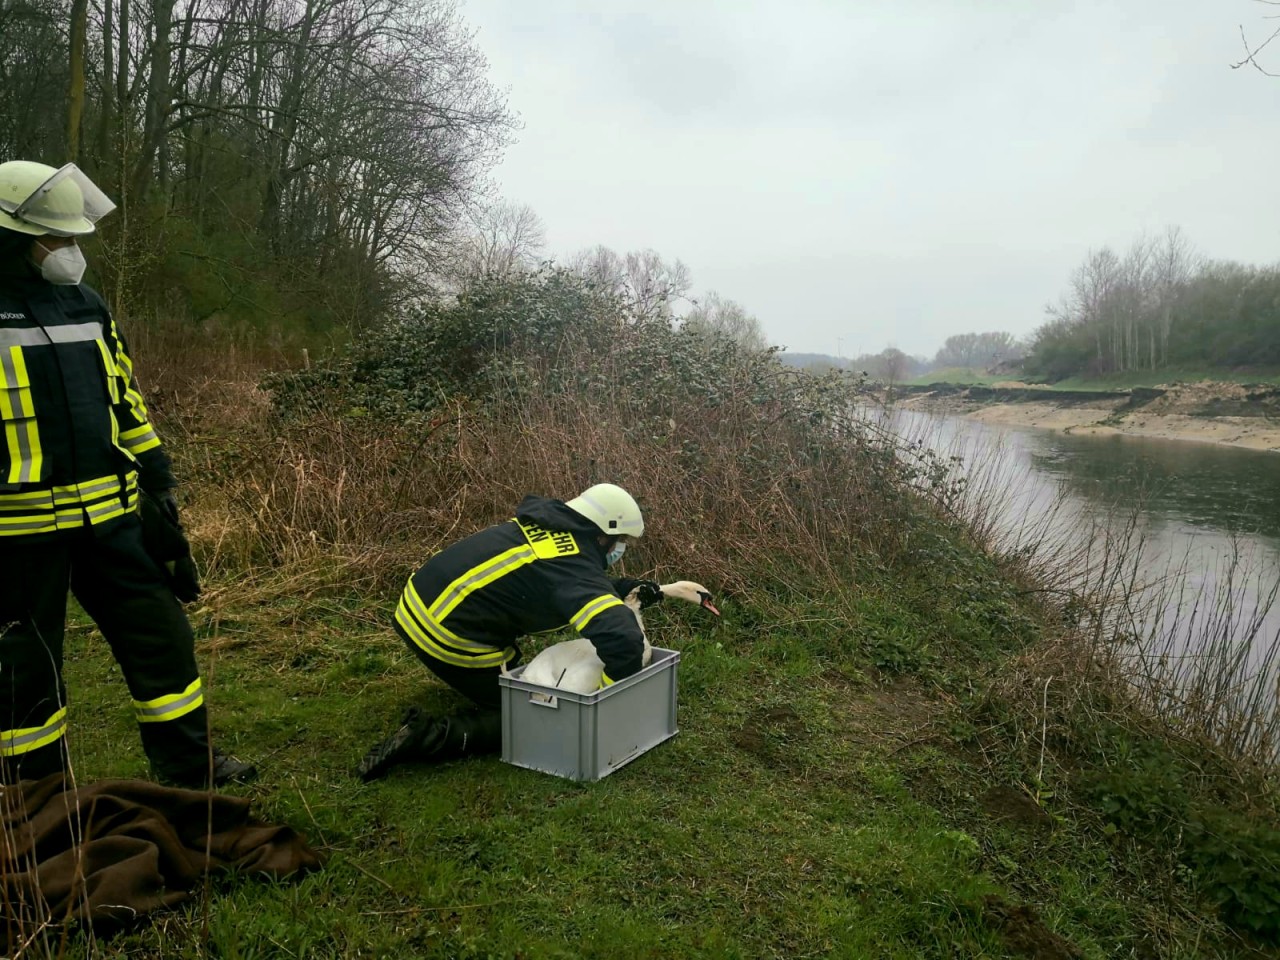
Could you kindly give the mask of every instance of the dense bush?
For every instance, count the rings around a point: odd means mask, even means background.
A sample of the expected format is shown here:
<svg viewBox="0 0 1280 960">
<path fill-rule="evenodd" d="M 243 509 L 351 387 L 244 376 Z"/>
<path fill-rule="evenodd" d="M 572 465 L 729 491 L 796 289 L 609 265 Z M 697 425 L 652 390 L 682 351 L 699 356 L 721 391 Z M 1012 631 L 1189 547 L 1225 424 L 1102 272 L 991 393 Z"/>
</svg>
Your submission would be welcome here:
<svg viewBox="0 0 1280 960">
<path fill-rule="evenodd" d="M 621 330 L 622 304 L 568 272 L 548 269 L 538 274 L 481 278 L 452 301 L 431 302 L 359 339 L 350 350 L 311 370 L 290 372 L 267 379 L 277 410 L 288 417 L 323 411 L 342 414 L 371 414 L 394 419 L 421 417 L 460 396 L 481 397 L 492 394 L 494 381 L 505 380 L 531 358 L 557 355 L 573 340 L 591 350 L 607 353 Z M 542 388 L 542 383 L 528 383 L 530 389 Z"/>
<path fill-rule="evenodd" d="M 1202 891 L 1219 906 L 1225 920 L 1236 927 L 1246 929 L 1262 939 L 1280 944 L 1280 830 L 1273 824 L 1218 807 L 1195 811 L 1185 829 L 1185 862 L 1191 867 Z"/>
<path fill-rule="evenodd" d="M 867 551 L 898 558 L 929 502 L 944 510 L 960 493 L 947 463 L 920 446 L 908 447 L 860 416 L 861 382 L 842 373 L 816 376 L 783 365 L 772 350 L 756 350 L 720 333 L 685 329 L 664 318 L 637 317 L 623 303 L 576 276 L 548 269 L 537 274 L 480 282 L 453 301 L 434 305 L 363 339 L 346 355 L 314 368 L 270 377 L 274 440 L 234 454 L 272 460 L 246 472 L 261 488 L 235 492 L 243 504 L 278 503 L 279 516 L 254 508 L 265 540 L 281 541 L 274 553 L 287 557 L 300 536 L 283 530 L 311 531 L 319 543 L 384 544 L 390 528 L 448 532 L 446 504 L 467 496 L 471 513 L 491 517 L 531 490 L 560 496 L 600 479 L 618 481 L 635 493 L 654 521 L 644 552 L 658 562 L 672 562 L 728 585 L 768 576 L 786 559 L 811 576 L 795 593 L 836 591 L 849 566 Z M 354 477 L 363 477 L 359 504 L 349 499 Z M 226 474 L 219 464 L 208 464 L 205 476 Z"/>
<path fill-rule="evenodd" d="M 1264 940 L 1280 942 L 1280 829 L 1263 814 L 1247 815 L 1226 805 L 1239 798 L 1215 799 L 1202 782 L 1202 773 L 1164 744 L 1113 732 L 1112 743 L 1123 748 L 1110 764 L 1081 776 L 1084 792 L 1113 831 L 1173 850 L 1205 897 L 1218 906 L 1225 921 Z"/>
</svg>

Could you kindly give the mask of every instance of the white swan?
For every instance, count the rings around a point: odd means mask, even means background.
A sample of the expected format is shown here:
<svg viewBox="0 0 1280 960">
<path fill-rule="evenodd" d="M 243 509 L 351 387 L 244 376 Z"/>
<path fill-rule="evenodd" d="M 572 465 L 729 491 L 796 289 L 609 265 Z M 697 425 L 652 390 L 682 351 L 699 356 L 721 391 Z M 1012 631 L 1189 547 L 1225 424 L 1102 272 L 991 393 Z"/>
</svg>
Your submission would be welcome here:
<svg viewBox="0 0 1280 960">
<path fill-rule="evenodd" d="M 592 693 L 600 688 L 604 666 L 590 640 L 584 636 L 552 645 L 535 656 L 524 669 L 520 679 L 530 683 L 582 694 Z M 711 594 L 700 584 L 690 581 L 677 581 L 660 587 L 664 596 L 682 599 L 696 604 L 719 616 L 719 611 L 711 601 Z M 641 666 L 647 666 L 651 660 L 652 650 L 645 631 L 636 587 L 623 601 L 635 616 L 645 640 Z M 548 695 L 533 694 L 545 702 L 551 699 Z M 509 675 L 504 666 L 503 675 Z"/>
</svg>

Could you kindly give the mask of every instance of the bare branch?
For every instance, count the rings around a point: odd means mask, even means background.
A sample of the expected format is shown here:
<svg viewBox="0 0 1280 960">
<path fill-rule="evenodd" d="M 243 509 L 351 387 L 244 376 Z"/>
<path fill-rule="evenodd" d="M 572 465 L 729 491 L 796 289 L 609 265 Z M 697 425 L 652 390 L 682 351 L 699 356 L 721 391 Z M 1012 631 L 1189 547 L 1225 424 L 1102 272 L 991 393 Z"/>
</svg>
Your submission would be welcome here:
<svg viewBox="0 0 1280 960">
<path fill-rule="evenodd" d="M 1251 65 L 1260 72 L 1269 77 L 1280 76 L 1265 69 L 1256 61 L 1256 56 L 1280 35 L 1280 28 L 1276 29 L 1264 42 L 1254 49 L 1250 49 L 1243 25 L 1240 25 L 1241 38 L 1246 52 L 1246 57 L 1239 62 L 1231 64 L 1231 69 L 1236 69 L 1247 64 Z"/>
</svg>

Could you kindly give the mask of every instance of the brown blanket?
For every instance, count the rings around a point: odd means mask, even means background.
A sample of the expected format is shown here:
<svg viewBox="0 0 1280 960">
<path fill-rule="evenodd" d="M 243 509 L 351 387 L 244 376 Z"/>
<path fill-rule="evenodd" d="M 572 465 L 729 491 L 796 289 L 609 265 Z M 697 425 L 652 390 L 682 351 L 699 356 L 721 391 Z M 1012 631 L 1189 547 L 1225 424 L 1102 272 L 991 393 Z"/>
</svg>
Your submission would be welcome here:
<svg viewBox="0 0 1280 960">
<path fill-rule="evenodd" d="M 44 922 L 83 921 L 102 933 L 156 910 L 182 902 L 206 872 L 233 869 L 283 878 L 320 866 L 320 858 L 292 828 L 259 823 L 250 817 L 248 799 L 167 787 L 143 781 L 111 779 L 74 789 L 56 775 L 0 789 L 0 914 L 0 949 L 18 945 Z"/>
</svg>

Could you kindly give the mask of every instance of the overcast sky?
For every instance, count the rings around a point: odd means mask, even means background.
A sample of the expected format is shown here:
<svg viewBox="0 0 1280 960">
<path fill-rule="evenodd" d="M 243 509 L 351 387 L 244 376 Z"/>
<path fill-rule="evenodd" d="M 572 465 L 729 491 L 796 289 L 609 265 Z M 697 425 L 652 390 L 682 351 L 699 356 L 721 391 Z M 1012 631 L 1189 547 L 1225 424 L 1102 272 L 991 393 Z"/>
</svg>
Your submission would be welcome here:
<svg viewBox="0 0 1280 960">
<path fill-rule="evenodd" d="M 465 0 L 460 10 L 524 126 L 493 175 L 505 199 L 530 205 L 546 223 L 550 253 L 562 257 L 599 242 L 620 251 L 650 248 L 690 266 L 696 292 L 717 291 L 757 315 L 769 340 L 794 351 L 850 355 L 892 347 L 930 357 L 950 334 L 994 330 L 1028 335 L 1091 247 L 1126 247 L 1141 234 L 1179 224 L 1197 249 L 1215 258 L 1261 263 L 1280 262 L 1280 79 L 1229 66 L 1244 56 L 1240 31 L 1260 43 L 1280 21 L 1263 19 L 1280 9 L 1251 0 L 572 0 Z M 1263 64 L 1280 74 L 1279 39 Z"/>
</svg>

